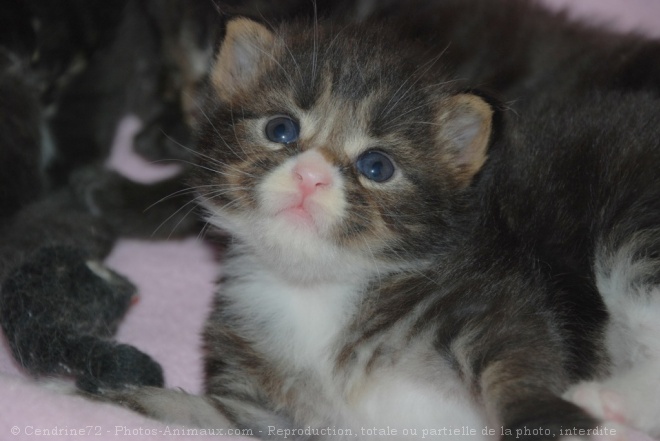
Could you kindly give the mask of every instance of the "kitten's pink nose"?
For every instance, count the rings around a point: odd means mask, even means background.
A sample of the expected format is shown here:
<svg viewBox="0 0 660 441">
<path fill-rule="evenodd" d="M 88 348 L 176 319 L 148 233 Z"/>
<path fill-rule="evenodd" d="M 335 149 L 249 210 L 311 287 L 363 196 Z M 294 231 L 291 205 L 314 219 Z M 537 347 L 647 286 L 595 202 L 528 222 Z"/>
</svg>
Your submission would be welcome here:
<svg viewBox="0 0 660 441">
<path fill-rule="evenodd" d="M 306 197 L 320 189 L 331 186 L 333 180 L 331 167 L 321 155 L 315 152 L 311 152 L 303 155 L 294 167 L 293 174 L 304 197 Z"/>
</svg>

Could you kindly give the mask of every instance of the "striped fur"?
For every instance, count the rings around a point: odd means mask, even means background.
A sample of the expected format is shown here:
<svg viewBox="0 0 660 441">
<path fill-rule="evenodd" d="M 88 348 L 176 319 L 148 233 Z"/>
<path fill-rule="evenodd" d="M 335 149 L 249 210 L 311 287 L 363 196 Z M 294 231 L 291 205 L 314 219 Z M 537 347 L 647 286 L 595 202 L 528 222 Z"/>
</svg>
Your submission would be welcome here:
<svg viewBox="0 0 660 441">
<path fill-rule="evenodd" d="M 481 428 L 487 424 L 503 425 L 512 433 L 535 424 L 556 432 L 564 424 L 588 429 L 596 421 L 560 396 L 572 380 L 572 353 L 566 345 L 561 314 L 546 305 L 549 295 L 544 276 L 528 251 L 513 248 L 497 231 L 472 236 L 480 221 L 469 203 L 474 189 L 468 185 L 484 162 L 491 131 L 492 110 L 480 98 L 462 93 L 463 87 L 445 76 L 423 52 L 410 45 L 406 51 L 389 52 L 397 43 L 376 27 L 358 26 L 343 28 L 340 39 L 327 29 L 292 24 L 272 32 L 254 22 L 242 19 L 230 22 L 209 92 L 215 96 L 200 127 L 199 154 L 204 167 L 198 169 L 191 184 L 215 186 L 201 197 L 210 223 L 231 233 L 234 238 L 214 309 L 205 330 L 207 394 L 238 426 L 264 433 L 266 426 L 284 424 L 286 428 L 338 426 L 359 434 L 366 427 L 433 429 L 449 425 Z M 311 158 L 331 171 L 332 185 L 314 194 L 308 207 L 313 223 L 301 225 L 282 215 L 296 191 L 295 166 Z M 370 182 L 356 171 L 355 161 L 362 152 L 376 148 L 386 152 L 396 163 L 395 175 L 385 183 Z M 290 145 L 276 145 L 265 139 L 263 127 L 268 118 L 282 113 L 300 121 L 300 140 Z"/>
<path fill-rule="evenodd" d="M 617 355 L 616 330 L 644 324 L 617 317 L 657 298 L 658 150 L 657 124 L 646 121 L 658 104 L 652 94 L 582 91 L 577 101 L 565 96 L 555 101 L 552 94 L 583 83 L 546 84 L 548 94 L 516 106 L 520 116 L 494 111 L 451 72 L 440 50 L 431 58 L 428 49 L 391 33 L 385 21 L 335 27 L 330 23 L 293 22 L 270 28 L 242 17 L 229 23 L 209 85 L 207 102 L 198 123 L 197 166 L 191 178 L 210 224 L 231 234 L 232 241 L 212 313 L 206 325 L 206 394 L 197 405 L 214 407 L 235 425 L 266 438 L 341 438 L 338 429 L 369 439 L 371 428 L 430 431 L 452 426 L 473 428 L 500 427 L 503 438 L 554 439 L 563 428 L 594 429 L 604 416 L 566 390 L 582 380 L 605 381 L 606 375 L 625 371 L 625 361 L 636 354 Z M 393 177 L 382 184 L 367 180 L 355 167 L 360 154 L 375 149 L 385 152 L 397 165 Z M 288 214 L 300 202 L 295 169 L 311 162 L 329 181 L 305 199 L 303 219 Z M 300 139 L 287 145 L 270 142 L 264 134 L 268 119 L 285 114 L 300 123 Z M 157 400 L 150 399 L 145 412 L 159 416 Z M 642 252 L 644 264 L 629 263 Z M 144 403 L 138 391 L 129 402 Z"/>
</svg>

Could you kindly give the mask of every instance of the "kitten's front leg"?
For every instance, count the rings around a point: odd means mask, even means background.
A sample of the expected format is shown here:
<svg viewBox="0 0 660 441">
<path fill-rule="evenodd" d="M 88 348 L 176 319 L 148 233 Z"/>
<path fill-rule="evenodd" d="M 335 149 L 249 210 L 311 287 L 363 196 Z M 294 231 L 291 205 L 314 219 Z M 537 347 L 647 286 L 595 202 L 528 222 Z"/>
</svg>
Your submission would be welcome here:
<svg viewBox="0 0 660 441">
<path fill-rule="evenodd" d="M 519 286 L 519 282 L 514 281 L 509 285 L 520 288 L 518 292 L 532 295 L 524 299 L 519 295 L 496 293 L 487 297 L 490 304 L 479 317 L 466 317 L 461 331 L 449 346 L 460 367 L 462 376 L 469 381 L 474 392 L 484 405 L 490 419 L 502 425 L 502 439 L 548 440 L 571 436 L 581 430 L 592 430 L 598 426 L 598 421 L 576 405 L 561 398 L 562 393 L 570 383 L 570 376 L 566 369 L 570 363 L 561 330 L 554 317 L 540 301 L 534 299 L 534 288 L 529 286 Z"/>
<path fill-rule="evenodd" d="M 307 439 L 307 436 L 296 436 L 294 429 L 303 425 L 314 426 L 312 417 L 307 412 L 315 407 L 312 403 L 302 404 L 296 397 L 296 384 L 305 383 L 304 378 L 294 382 L 292 378 L 285 378 L 274 363 L 253 347 L 252 342 L 230 325 L 236 318 L 226 314 L 220 300 L 206 325 L 205 336 L 207 355 L 205 360 L 206 380 L 205 389 L 208 397 L 219 412 L 225 415 L 239 428 L 252 431 L 258 438 L 273 439 L 287 438 L 296 440 Z M 296 426 L 294 416 L 288 413 L 292 406 L 291 399 L 298 402 L 297 409 L 305 415 L 297 419 L 306 423 Z M 313 399 L 322 400 L 320 394 Z M 224 286 L 225 292 L 231 288 Z"/>
<path fill-rule="evenodd" d="M 565 400 L 539 385 L 533 385 L 534 378 L 521 377 L 516 380 L 510 378 L 502 379 L 481 378 L 483 389 L 482 396 L 491 414 L 497 414 L 502 426 L 502 439 L 528 440 L 573 439 L 591 438 L 582 434 L 592 434 L 600 423 L 585 413 L 581 408 Z M 494 377 L 504 374 L 494 367 L 487 375 Z M 507 369 L 504 362 L 501 367 Z"/>
</svg>

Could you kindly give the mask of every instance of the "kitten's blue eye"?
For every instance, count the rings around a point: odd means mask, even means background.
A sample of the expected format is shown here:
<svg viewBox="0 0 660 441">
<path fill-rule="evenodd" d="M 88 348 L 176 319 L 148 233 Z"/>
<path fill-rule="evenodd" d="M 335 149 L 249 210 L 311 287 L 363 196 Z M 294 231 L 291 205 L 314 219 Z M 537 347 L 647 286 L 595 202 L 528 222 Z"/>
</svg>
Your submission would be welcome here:
<svg viewBox="0 0 660 441">
<path fill-rule="evenodd" d="M 286 116 L 276 116 L 267 122 L 265 130 L 266 137 L 271 141 L 276 143 L 287 144 L 297 141 L 299 137 L 300 128 L 297 122 Z"/>
<path fill-rule="evenodd" d="M 356 164 L 358 171 L 368 179 L 377 182 L 384 182 L 390 179 L 394 175 L 395 169 L 394 165 L 387 155 L 378 151 L 368 151 L 361 155 L 358 159 Z"/>
</svg>

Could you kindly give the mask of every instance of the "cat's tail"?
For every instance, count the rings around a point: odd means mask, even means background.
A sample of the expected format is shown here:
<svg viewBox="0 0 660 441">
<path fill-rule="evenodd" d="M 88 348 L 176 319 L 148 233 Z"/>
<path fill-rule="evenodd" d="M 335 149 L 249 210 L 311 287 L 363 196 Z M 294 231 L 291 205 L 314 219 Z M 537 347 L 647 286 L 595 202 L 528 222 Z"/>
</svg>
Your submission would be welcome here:
<svg viewBox="0 0 660 441">
<path fill-rule="evenodd" d="M 163 422 L 191 427 L 221 430 L 226 433 L 232 430 L 239 430 L 217 409 L 211 397 L 190 394 L 182 390 L 169 389 L 146 386 L 115 390 L 101 390 L 93 394 L 80 390 L 76 393 L 92 400 L 113 403 L 137 412 L 147 417 Z"/>
<path fill-rule="evenodd" d="M 309 441 L 311 435 L 294 427 L 291 420 L 283 415 L 255 404 L 248 398 L 243 399 L 235 397 L 214 395 L 194 395 L 181 390 L 168 389 L 149 386 L 142 386 L 119 389 L 99 389 L 93 394 L 79 389 L 76 393 L 92 400 L 116 404 L 163 423 L 198 428 L 229 435 L 256 437 L 262 439 L 278 439 L 287 438 L 297 441 Z"/>
</svg>

